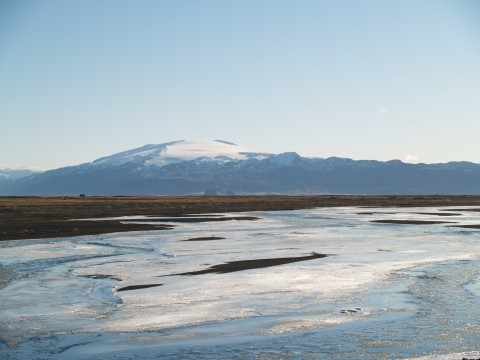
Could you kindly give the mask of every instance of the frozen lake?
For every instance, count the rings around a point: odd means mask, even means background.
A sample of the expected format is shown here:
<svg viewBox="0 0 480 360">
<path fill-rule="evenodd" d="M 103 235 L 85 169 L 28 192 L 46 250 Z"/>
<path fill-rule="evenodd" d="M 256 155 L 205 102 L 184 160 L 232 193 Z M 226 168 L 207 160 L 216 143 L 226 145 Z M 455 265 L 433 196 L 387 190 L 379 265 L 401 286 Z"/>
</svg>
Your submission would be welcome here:
<svg viewBox="0 0 480 360">
<path fill-rule="evenodd" d="M 53 239 L 8 241 L 0 244 L 0 359 L 114 359 L 118 358 L 175 359 L 349 359 L 362 357 L 368 359 L 456 359 L 480 357 L 480 230 L 453 226 L 480 224 L 480 212 L 474 208 L 326 208 L 310 210 L 224 214 L 210 214 L 212 221 L 227 217 L 255 217 L 259 219 L 177 223 L 173 230 L 112 234 Z M 260 259 L 269 260 L 270 267 L 257 267 L 261 262 L 249 262 L 250 269 L 229 272 L 219 271 L 217 265 Z M 168 219 L 148 218 L 168 225 Z M 124 221 L 146 220 L 139 216 Z M 396 222 L 419 221 L 416 225 Z"/>
</svg>

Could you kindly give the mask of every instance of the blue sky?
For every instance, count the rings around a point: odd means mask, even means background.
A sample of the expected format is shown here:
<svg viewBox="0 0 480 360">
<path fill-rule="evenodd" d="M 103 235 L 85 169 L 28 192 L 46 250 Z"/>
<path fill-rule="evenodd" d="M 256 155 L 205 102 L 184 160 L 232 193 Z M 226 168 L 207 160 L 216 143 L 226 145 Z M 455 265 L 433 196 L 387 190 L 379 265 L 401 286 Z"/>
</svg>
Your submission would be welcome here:
<svg viewBox="0 0 480 360">
<path fill-rule="evenodd" d="M 228 140 L 250 148 L 271 152 L 295 151 L 304 156 L 389 160 L 394 159 L 431 163 L 463 160 L 480 162 L 480 2 L 475 0 L 329 1 L 285 0 L 227 1 L 194 0 L 149 1 L 95 0 L 19 1 L 1 0 L 0 8 L 0 167 L 34 166 L 46 169 L 77 164 L 139 146 L 178 140 Z"/>
</svg>

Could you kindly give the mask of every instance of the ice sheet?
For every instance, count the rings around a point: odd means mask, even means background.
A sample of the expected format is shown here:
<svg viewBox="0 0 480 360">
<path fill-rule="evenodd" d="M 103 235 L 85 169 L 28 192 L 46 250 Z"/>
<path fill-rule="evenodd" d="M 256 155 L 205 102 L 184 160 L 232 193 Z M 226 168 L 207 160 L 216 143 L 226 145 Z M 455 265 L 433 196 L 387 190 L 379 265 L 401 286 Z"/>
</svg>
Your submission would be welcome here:
<svg viewBox="0 0 480 360">
<path fill-rule="evenodd" d="M 52 333 L 145 332 L 192 328 L 205 324 L 233 322 L 243 319 L 259 319 L 245 331 L 251 335 L 281 334 L 338 325 L 374 316 L 376 308 L 363 308 L 357 314 L 342 312 L 354 296 L 402 274 L 404 270 L 416 266 L 462 259 L 476 259 L 480 250 L 479 231 L 450 227 L 446 224 L 422 225 L 406 225 L 375 223 L 371 220 L 386 219 L 452 221 L 462 224 L 480 224 L 480 214 L 466 211 L 457 216 L 443 216 L 424 214 L 450 210 L 446 208 L 407 208 L 375 209 L 341 208 L 251 213 L 240 214 L 261 218 L 254 221 L 229 221 L 198 223 L 178 223 L 174 230 L 114 234 L 53 240 L 17 241 L 0 243 L 0 265 L 15 274 L 0 292 L 0 335 L 3 339 Z M 306 256 L 312 252 L 329 255 L 328 257 L 276 266 L 222 274 L 184 275 L 179 274 L 207 269 L 211 266 L 233 261 Z M 141 285 L 158 285 L 154 287 L 117 292 L 121 288 Z M 205 241 L 185 241 L 193 237 L 220 237 L 225 239 Z M 394 307 L 381 311 L 399 311 Z"/>
</svg>

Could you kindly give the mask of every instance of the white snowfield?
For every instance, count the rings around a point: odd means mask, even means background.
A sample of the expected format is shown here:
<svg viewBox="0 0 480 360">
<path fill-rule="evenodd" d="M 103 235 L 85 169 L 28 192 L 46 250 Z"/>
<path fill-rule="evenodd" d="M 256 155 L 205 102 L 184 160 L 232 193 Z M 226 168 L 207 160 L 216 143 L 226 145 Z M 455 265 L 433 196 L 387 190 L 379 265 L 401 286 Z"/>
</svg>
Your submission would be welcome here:
<svg viewBox="0 0 480 360">
<path fill-rule="evenodd" d="M 92 164 L 97 165 L 120 165 L 126 163 L 133 162 L 148 165 L 162 166 L 183 161 L 200 160 L 212 160 L 218 162 L 226 162 L 234 160 L 245 160 L 254 158 L 259 160 L 264 159 L 272 155 L 272 154 L 263 153 L 228 142 L 219 140 L 203 141 L 189 141 L 181 140 L 168 143 L 153 145 L 148 145 L 95 160 Z"/>
</svg>

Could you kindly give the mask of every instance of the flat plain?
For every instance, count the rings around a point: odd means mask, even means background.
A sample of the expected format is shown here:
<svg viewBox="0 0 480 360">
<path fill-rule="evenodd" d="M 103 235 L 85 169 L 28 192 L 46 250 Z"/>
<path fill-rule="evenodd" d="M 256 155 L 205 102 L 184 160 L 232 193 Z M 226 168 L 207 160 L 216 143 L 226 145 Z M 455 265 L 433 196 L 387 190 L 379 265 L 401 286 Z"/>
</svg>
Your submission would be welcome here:
<svg viewBox="0 0 480 360">
<path fill-rule="evenodd" d="M 124 216 L 166 216 L 175 217 L 187 215 L 232 212 L 290 210 L 315 208 L 352 206 L 369 208 L 376 207 L 470 206 L 480 206 L 480 196 L 370 196 L 348 195 L 320 195 L 318 196 L 243 196 L 221 197 L 186 196 L 114 197 L 93 196 L 81 197 L 0 197 L 0 241 L 8 240 L 64 237 L 119 232 L 171 229 L 172 225 L 144 223 L 124 224 L 120 219 L 107 219 Z M 187 221 L 184 216 L 179 222 Z M 195 221 L 193 216 L 190 221 Z M 96 219 L 95 221 L 84 219 Z"/>
</svg>

